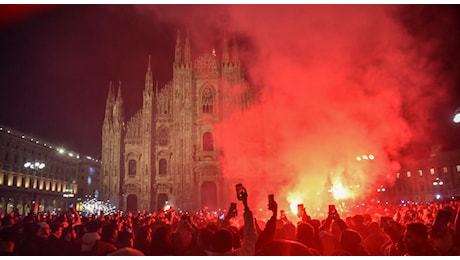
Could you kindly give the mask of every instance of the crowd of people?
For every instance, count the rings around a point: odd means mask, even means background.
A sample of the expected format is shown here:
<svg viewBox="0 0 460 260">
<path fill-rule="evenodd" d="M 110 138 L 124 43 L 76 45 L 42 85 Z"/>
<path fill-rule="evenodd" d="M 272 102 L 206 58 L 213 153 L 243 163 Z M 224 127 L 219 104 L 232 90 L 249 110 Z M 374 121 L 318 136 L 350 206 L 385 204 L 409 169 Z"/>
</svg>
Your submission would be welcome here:
<svg viewBox="0 0 460 260">
<path fill-rule="evenodd" d="M 249 206 L 247 192 L 243 192 L 241 198 L 243 209 L 239 215 L 234 203 L 225 213 L 212 214 L 205 209 L 194 213 L 176 212 L 173 208 L 156 212 L 152 214 L 145 212 L 133 214 L 94 214 L 90 216 L 82 216 L 73 209 L 66 214 L 36 213 L 37 208 L 33 207 L 28 215 L 20 216 L 14 213 L 8 214 L 2 211 L 0 231 L 0 255 L 21 256 L 62 256 L 66 255 L 81 256 L 140 256 L 144 255 L 167 256 L 217 256 L 240 255 L 249 256 L 256 255 L 357 256 L 460 256 L 460 203 L 456 202 L 421 205 L 411 204 L 378 208 L 368 208 L 365 213 L 341 217 L 337 211 L 328 212 L 326 219 L 314 219 L 304 211 L 298 212 L 298 217 L 288 216 L 282 211 L 278 211 L 278 206 L 275 200 L 269 202 L 270 217 L 267 221 L 255 219 Z M 369 210 L 375 209 L 375 213 Z"/>
</svg>

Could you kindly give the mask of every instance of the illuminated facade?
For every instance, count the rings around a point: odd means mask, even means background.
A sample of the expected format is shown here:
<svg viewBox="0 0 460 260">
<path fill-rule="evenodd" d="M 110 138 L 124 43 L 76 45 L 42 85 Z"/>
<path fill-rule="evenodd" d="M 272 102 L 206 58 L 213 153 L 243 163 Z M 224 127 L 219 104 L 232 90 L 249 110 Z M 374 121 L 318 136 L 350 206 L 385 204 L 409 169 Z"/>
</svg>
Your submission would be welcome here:
<svg viewBox="0 0 460 260">
<path fill-rule="evenodd" d="M 398 201 L 414 201 L 420 203 L 427 203 L 432 201 L 448 199 L 454 196 L 460 196 L 460 150 L 454 150 L 434 153 L 428 158 L 410 163 L 402 164 L 402 169 L 396 175 L 396 181 L 394 185 L 388 189 L 388 197 Z"/>
<path fill-rule="evenodd" d="M 77 203 L 78 199 L 85 200 L 85 196 L 94 190 L 99 189 L 99 180 L 100 162 L 88 157 L 55 146 L 40 139 L 35 138 L 6 127 L 0 126 L 0 211 L 10 212 L 15 209 L 21 214 L 29 211 L 31 201 L 35 200 L 39 205 L 39 210 L 65 210 L 72 203 Z M 90 188 L 87 183 L 87 175 L 91 175 L 94 180 Z M 90 174 L 88 169 L 92 169 Z"/>
<path fill-rule="evenodd" d="M 229 48 L 225 38 L 220 59 L 214 50 L 205 53 L 193 60 L 188 35 L 183 45 L 178 34 L 175 49 L 175 58 L 173 66 L 173 79 L 160 89 L 152 75 L 149 57 L 143 94 L 143 105 L 132 117 L 125 121 L 123 102 L 120 85 L 116 94 L 111 83 L 109 88 L 102 131 L 102 175 L 103 185 L 102 194 L 124 210 L 157 210 L 165 205 L 166 201 L 180 209 L 195 209 L 205 205 L 212 209 L 220 205 L 221 195 L 224 186 L 221 169 L 218 159 L 221 154 L 219 150 L 219 138 L 213 131 L 214 124 L 236 109 L 246 109 L 255 95 L 253 91 L 244 79 L 236 42 Z"/>
</svg>

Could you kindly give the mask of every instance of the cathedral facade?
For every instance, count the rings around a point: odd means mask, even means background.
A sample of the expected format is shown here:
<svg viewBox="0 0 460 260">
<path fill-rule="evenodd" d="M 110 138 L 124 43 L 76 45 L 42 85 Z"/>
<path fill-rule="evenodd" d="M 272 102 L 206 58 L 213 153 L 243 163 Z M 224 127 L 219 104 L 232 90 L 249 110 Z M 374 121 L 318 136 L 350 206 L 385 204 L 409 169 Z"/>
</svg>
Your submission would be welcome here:
<svg viewBox="0 0 460 260">
<path fill-rule="evenodd" d="M 206 206 L 213 210 L 222 207 L 224 187 L 234 184 L 227 184 L 219 160 L 222 154 L 219 144 L 219 136 L 214 131 L 215 124 L 237 110 L 245 110 L 256 96 L 244 77 L 239 57 L 238 45 L 235 40 L 230 44 L 224 39 L 222 49 L 222 54 L 218 56 L 215 50 L 211 50 L 192 59 L 192 52 L 188 34 L 183 44 L 178 33 L 175 49 L 172 80 L 160 87 L 154 80 L 149 57 L 143 93 L 143 105 L 131 118 L 125 119 L 121 83 L 115 93 L 114 86 L 110 83 L 102 129 L 102 198 L 108 199 L 121 209 L 131 211 L 146 210 L 155 211 L 168 204 L 184 210 L 193 210 Z"/>
</svg>

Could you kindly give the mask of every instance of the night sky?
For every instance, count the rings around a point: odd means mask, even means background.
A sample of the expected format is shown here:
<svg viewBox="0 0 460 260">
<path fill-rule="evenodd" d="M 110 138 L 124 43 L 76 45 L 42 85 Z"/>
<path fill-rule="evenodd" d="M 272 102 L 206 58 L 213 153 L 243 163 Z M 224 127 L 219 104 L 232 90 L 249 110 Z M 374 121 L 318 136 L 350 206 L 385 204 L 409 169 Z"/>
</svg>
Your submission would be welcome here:
<svg viewBox="0 0 460 260">
<path fill-rule="evenodd" d="M 172 66 L 177 29 L 190 29 L 192 45 L 194 37 L 207 38 L 210 45 L 217 43 L 225 30 L 219 28 L 230 27 L 232 22 L 226 14 L 230 6 L 183 6 L 83 5 L 41 6 L 25 10 L 15 6 L 1 6 L 0 35 L 0 124 L 34 136 L 43 138 L 52 143 L 83 154 L 99 157 L 101 148 L 101 132 L 109 81 L 121 80 L 127 118 L 140 108 L 148 55 L 152 54 L 152 70 L 161 87 L 172 78 Z M 436 133 L 433 141 L 447 149 L 460 147 L 460 125 L 452 124 L 452 117 L 456 108 L 460 106 L 459 76 L 460 72 L 460 23 L 458 6 L 433 6 L 422 8 L 403 7 L 396 12 L 397 20 L 408 34 L 412 34 L 422 42 L 433 37 L 440 38 L 438 48 L 429 55 L 439 63 L 444 75 L 449 78 L 448 97 L 430 112 L 432 126 L 431 133 Z M 248 32 L 237 35 L 241 41 L 251 43 Z M 412 146 L 427 145 L 426 141 L 414 140 Z M 196 42 L 192 50 L 209 48 Z M 188 24 L 199 19 L 202 26 Z M 441 25 L 445 30 L 440 31 Z"/>
</svg>

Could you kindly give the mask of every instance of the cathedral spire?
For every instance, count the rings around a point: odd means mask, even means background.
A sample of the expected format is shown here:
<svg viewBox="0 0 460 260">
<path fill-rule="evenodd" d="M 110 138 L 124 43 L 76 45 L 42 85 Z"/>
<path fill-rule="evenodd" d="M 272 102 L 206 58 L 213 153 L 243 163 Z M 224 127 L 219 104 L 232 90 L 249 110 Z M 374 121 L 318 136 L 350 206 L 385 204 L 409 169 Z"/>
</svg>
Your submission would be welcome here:
<svg viewBox="0 0 460 260">
<path fill-rule="evenodd" d="M 222 55 L 222 59 L 223 63 L 228 63 L 229 61 L 229 53 L 228 44 L 227 35 L 228 34 L 224 33 L 223 46 Z"/>
<path fill-rule="evenodd" d="M 151 72 L 151 56 L 149 53 L 148 60 L 147 72 Z"/>
<path fill-rule="evenodd" d="M 234 37 L 233 40 L 232 51 L 232 55 L 231 60 L 233 64 L 238 64 L 239 62 L 239 54 L 238 45 L 236 39 L 236 37 Z"/>
<path fill-rule="evenodd" d="M 189 38 L 189 32 L 187 29 L 186 36 L 186 37 L 184 49 L 184 62 L 186 65 L 190 65 L 191 63 L 191 50 Z"/>
<path fill-rule="evenodd" d="M 112 81 L 109 81 L 109 89 L 106 102 L 108 106 L 109 102 L 110 103 L 114 102 L 115 98 L 114 99 L 113 86 Z"/>
<path fill-rule="evenodd" d="M 118 102 L 122 101 L 121 90 L 121 80 L 119 80 L 119 85 L 117 95 L 116 101 Z"/>
<path fill-rule="evenodd" d="M 113 88 L 112 81 L 109 81 L 109 89 L 106 101 L 106 105 L 105 118 L 107 120 L 112 120 L 112 109 L 115 99 L 113 91 Z"/>
<path fill-rule="evenodd" d="M 153 78 L 151 68 L 151 55 L 149 55 L 148 58 L 148 63 L 147 70 L 145 78 L 145 90 L 149 92 L 151 92 L 153 89 Z"/>
<path fill-rule="evenodd" d="M 178 65 L 182 63 L 182 47 L 180 45 L 180 32 L 178 29 L 177 31 L 176 45 L 175 50 L 175 64 Z"/>
<path fill-rule="evenodd" d="M 118 119 L 119 123 L 123 123 L 124 119 L 124 109 L 121 91 L 121 80 L 119 80 L 119 85 L 115 102 L 113 116 Z"/>
</svg>

